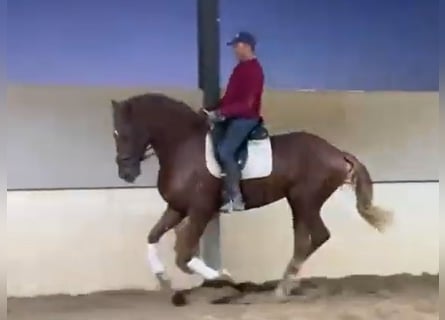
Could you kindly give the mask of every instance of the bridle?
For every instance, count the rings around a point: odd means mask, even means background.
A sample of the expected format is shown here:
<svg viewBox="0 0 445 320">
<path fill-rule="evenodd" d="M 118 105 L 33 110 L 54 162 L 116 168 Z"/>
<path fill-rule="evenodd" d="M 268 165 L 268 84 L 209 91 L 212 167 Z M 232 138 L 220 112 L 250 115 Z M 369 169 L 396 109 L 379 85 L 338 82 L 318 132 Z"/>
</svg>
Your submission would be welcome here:
<svg viewBox="0 0 445 320">
<path fill-rule="evenodd" d="M 148 143 L 146 148 L 143 154 L 139 159 L 140 162 L 147 160 L 156 155 L 156 153 L 153 148 L 151 143 Z M 125 158 L 120 158 L 121 161 L 131 160 L 131 157 L 123 157 Z M 114 134 L 116 138 L 117 137 L 119 136 L 119 132 L 116 130 L 114 130 Z"/>
</svg>

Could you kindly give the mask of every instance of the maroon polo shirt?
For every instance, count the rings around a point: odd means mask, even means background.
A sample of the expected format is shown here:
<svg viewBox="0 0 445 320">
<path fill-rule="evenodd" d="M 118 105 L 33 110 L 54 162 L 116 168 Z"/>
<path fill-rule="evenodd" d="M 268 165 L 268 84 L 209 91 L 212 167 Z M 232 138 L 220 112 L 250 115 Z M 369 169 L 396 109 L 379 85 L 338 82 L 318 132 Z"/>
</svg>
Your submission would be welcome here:
<svg viewBox="0 0 445 320">
<path fill-rule="evenodd" d="M 254 59 L 243 61 L 237 64 L 231 75 L 224 95 L 220 101 L 219 106 L 221 114 L 228 118 L 261 118 L 261 104 L 264 82 L 264 76 L 262 68 L 258 60 L 255 57 Z"/>
</svg>

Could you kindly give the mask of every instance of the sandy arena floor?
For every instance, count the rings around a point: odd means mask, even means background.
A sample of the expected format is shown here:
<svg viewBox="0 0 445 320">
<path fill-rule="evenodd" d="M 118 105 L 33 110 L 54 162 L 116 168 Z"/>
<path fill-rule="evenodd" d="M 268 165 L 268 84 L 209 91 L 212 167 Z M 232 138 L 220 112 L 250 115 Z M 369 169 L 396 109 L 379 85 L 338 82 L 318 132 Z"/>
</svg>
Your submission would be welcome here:
<svg viewBox="0 0 445 320">
<path fill-rule="evenodd" d="M 12 298 L 8 299 L 8 319 L 13 320 L 172 320 L 227 320 L 231 319 L 254 320 L 363 320 L 434 320 L 439 319 L 439 279 L 437 275 L 412 276 L 408 275 L 398 275 L 390 277 L 356 276 L 336 280 L 322 279 L 312 279 L 304 281 L 302 290 L 291 297 L 290 301 L 285 303 L 274 302 L 272 292 L 249 292 L 225 305 L 211 304 L 211 301 L 235 293 L 232 288 L 200 288 L 189 293 L 187 297 L 189 305 L 182 307 L 172 306 L 168 295 L 157 292 L 130 291 L 108 292 L 76 297 L 59 296 L 22 299 Z"/>
</svg>

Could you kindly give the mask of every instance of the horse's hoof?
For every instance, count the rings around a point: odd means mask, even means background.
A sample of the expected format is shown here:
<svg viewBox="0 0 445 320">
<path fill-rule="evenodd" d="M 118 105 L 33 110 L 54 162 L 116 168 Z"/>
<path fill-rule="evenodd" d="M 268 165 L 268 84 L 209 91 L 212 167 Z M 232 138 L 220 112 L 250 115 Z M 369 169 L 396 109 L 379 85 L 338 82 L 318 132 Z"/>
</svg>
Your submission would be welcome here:
<svg viewBox="0 0 445 320">
<path fill-rule="evenodd" d="M 174 306 L 184 306 L 188 303 L 187 302 L 184 292 L 178 291 L 174 293 L 171 298 L 171 301 Z"/>
<path fill-rule="evenodd" d="M 279 286 L 275 289 L 274 293 L 275 299 L 278 301 L 276 302 L 284 303 L 289 301 L 290 299 L 289 295 L 290 293 L 288 289 L 283 287 L 284 286 Z"/>
<path fill-rule="evenodd" d="M 230 282 L 230 283 L 234 283 L 234 281 L 231 275 L 226 269 L 222 269 L 220 272 L 220 276 L 216 279 L 218 280 Z"/>
</svg>

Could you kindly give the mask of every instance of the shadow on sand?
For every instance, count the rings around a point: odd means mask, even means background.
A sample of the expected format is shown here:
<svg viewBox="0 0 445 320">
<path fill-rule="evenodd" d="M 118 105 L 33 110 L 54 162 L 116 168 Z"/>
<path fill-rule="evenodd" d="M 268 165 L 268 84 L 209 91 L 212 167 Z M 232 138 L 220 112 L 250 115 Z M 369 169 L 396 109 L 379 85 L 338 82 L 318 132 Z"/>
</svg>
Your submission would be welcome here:
<svg viewBox="0 0 445 320">
<path fill-rule="evenodd" d="M 292 290 L 291 294 L 287 300 L 278 302 L 305 301 L 309 301 L 315 299 L 349 295 L 372 295 L 381 298 L 395 294 L 414 290 L 417 292 L 422 289 L 429 290 L 433 287 L 439 289 L 439 275 L 423 274 L 419 276 L 415 276 L 408 274 L 399 274 L 388 276 L 362 275 L 356 275 L 337 279 L 319 278 L 315 278 L 305 279 L 300 282 L 300 286 Z M 278 301 L 274 294 L 274 290 L 278 284 L 278 280 L 264 282 L 259 284 L 250 282 L 234 283 L 223 280 L 216 281 L 206 281 L 199 287 L 188 290 L 177 291 L 172 295 L 171 300 L 175 306 L 183 306 L 197 299 L 201 300 L 205 298 L 210 299 L 210 303 L 215 304 L 248 304 L 274 302 Z"/>
</svg>

